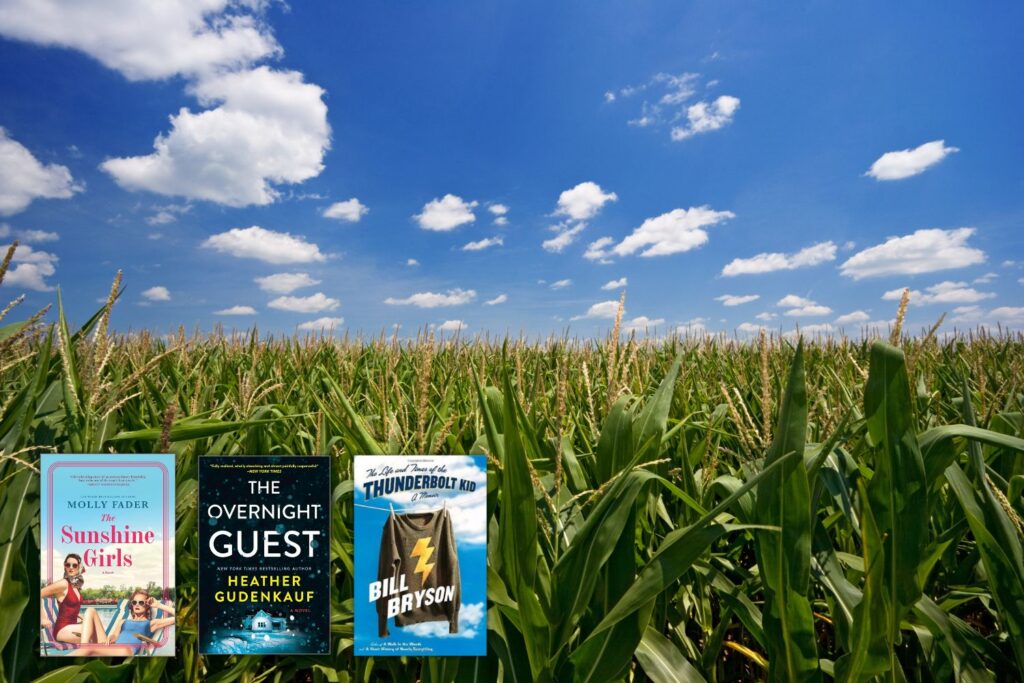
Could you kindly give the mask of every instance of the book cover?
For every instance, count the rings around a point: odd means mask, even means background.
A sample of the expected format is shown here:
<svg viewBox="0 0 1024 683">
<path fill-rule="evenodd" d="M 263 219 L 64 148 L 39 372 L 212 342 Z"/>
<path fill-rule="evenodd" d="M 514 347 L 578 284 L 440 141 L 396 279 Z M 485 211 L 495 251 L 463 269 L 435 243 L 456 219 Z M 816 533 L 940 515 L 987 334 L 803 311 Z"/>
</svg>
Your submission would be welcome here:
<svg viewBox="0 0 1024 683">
<path fill-rule="evenodd" d="M 105 454 L 41 455 L 40 578 L 40 648 L 42 656 L 125 656 L 142 655 L 173 656 L 175 651 L 175 462 L 173 454 L 135 455 Z"/>
<path fill-rule="evenodd" d="M 202 654 L 325 654 L 330 652 L 330 459 L 323 456 L 206 456 L 199 458 L 199 645 Z"/>
<path fill-rule="evenodd" d="M 355 654 L 362 656 L 414 655 L 421 656 L 486 656 L 486 509 L 487 469 L 486 456 L 363 456 L 354 457 Z"/>
</svg>

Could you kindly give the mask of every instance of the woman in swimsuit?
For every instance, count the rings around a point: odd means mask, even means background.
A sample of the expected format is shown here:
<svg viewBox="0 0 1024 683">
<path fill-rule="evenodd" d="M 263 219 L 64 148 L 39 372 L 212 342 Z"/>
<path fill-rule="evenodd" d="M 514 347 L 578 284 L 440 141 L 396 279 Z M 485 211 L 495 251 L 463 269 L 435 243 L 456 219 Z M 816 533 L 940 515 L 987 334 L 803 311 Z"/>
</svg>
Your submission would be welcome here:
<svg viewBox="0 0 1024 683">
<path fill-rule="evenodd" d="M 138 589 L 131 595 L 127 618 L 122 614 L 118 616 L 107 640 L 111 644 L 124 646 L 133 645 L 137 646 L 152 639 L 156 630 L 169 626 L 175 623 L 174 611 L 173 607 L 159 602 L 144 590 Z M 170 616 L 162 618 L 152 618 L 152 611 L 154 607 L 159 608 Z M 138 648 L 120 647 L 118 654 L 130 655 L 136 652 Z M 135 636 L 143 636 L 147 641 Z"/>
<path fill-rule="evenodd" d="M 81 589 L 84 579 L 85 568 L 79 555 L 72 553 L 67 555 L 64 561 L 64 577 L 40 590 L 42 598 L 56 597 L 59 607 L 56 622 L 52 623 L 47 616 L 45 610 L 41 608 L 41 627 L 48 629 L 52 628 L 53 637 L 59 642 L 68 643 L 87 643 L 93 640 L 97 634 L 103 632 L 102 623 L 96 610 L 91 607 L 87 608 L 84 619 L 79 615 L 82 602 Z"/>
</svg>

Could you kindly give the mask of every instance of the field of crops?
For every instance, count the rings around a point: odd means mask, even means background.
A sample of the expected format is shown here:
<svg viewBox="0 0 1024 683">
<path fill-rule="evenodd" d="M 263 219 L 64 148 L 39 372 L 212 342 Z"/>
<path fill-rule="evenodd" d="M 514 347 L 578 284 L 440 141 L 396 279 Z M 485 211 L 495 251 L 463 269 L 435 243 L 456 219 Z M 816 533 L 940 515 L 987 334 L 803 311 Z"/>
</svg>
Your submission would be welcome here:
<svg viewBox="0 0 1024 683">
<path fill-rule="evenodd" d="M 254 334 L 164 337 L 108 334 L 110 304 L 78 327 L 67 322 L 57 299 L 46 324 L 17 307 L 0 322 L 0 681 L 437 681 L 964 680 L 1017 680 L 1024 667 L 1024 458 L 1024 337 L 980 334 L 967 338 L 907 337 L 894 330 L 891 340 L 669 339 L 646 343 L 612 334 L 606 340 L 498 340 L 266 338 Z M 43 452 L 173 452 L 177 454 L 178 657 L 68 662 L 38 657 L 38 457 Z M 352 656 L 352 457 L 355 453 L 486 453 L 489 457 L 488 658 L 358 660 Z M 199 657 L 196 646 L 196 460 L 200 454 L 325 454 L 333 458 L 333 655 L 321 657 Z"/>
</svg>

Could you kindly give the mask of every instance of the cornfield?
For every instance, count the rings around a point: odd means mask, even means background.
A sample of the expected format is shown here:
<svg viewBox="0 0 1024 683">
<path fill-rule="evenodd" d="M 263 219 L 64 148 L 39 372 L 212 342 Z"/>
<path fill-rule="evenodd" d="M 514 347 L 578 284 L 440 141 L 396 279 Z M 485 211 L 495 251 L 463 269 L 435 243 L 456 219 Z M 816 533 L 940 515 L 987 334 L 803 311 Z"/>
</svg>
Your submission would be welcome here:
<svg viewBox="0 0 1024 683">
<path fill-rule="evenodd" d="M 1018 680 L 1024 665 L 1024 437 L 1024 338 L 1010 333 L 906 337 L 896 328 L 889 340 L 822 338 L 804 342 L 767 335 L 746 344 L 721 338 L 670 338 L 646 343 L 633 338 L 522 340 L 399 338 L 261 337 L 255 330 L 242 334 L 116 335 L 107 330 L 112 307 L 121 291 L 118 277 L 106 305 L 80 326 L 70 326 L 57 295 L 54 324 L 42 325 L 40 315 L 0 324 L 0 679 L 8 681 L 445 681 Z M 174 658 L 63 660 L 38 658 L 39 452 L 174 452 L 177 456 L 178 655 Z M 355 659 L 353 653 L 352 455 L 418 452 L 488 454 L 488 657 Z M 200 454 L 325 454 L 333 459 L 332 600 L 333 653 L 322 657 L 201 657 L 196 645 L 197 459 Z"/>
</svg>

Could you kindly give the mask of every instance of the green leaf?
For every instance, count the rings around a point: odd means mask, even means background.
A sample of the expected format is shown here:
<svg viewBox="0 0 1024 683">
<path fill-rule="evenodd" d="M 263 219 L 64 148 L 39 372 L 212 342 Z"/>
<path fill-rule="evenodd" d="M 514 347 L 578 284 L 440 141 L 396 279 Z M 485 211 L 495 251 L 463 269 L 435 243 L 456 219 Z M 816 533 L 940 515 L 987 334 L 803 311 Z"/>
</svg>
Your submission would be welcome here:
<svg viewBox="0 0 1024 683">
<path fill-rule="evenodd" d="M 807 597 L 810 571 L 811 531 L 810 491 L 806 469 L 802 460 L 793 459 L 788 464 L 764 476 L 758 485 L 754 519 L 757 523 L 781 527 L 781 533 L 759 532 L 755 534 L 758 561 L 765 592 L 763 624 L 769 656 L 768 678 L 773 681 L 821 681 L 812 608 Z M 804 454 L 807 422 L 807 400 L 803 361 L 803 340 L 798 345 L 783 398 L 774 439 L 765 459 L 767 465 L 790 453 Z"/>
<path fill-rule="evenodd" d="M 697 669 L 685 658 L 680 650 L 665 636 L 653 628 L 648 627 L 644 633 L 642 640 L 636 651 L 636 657 L 647 676 L 655 683 L 702 683 L 706 680 Z"/>
</svg>

